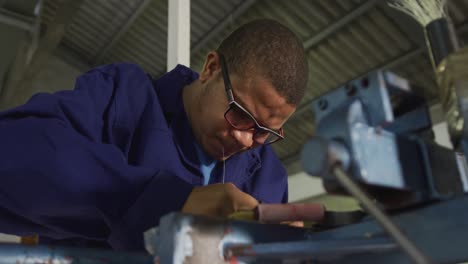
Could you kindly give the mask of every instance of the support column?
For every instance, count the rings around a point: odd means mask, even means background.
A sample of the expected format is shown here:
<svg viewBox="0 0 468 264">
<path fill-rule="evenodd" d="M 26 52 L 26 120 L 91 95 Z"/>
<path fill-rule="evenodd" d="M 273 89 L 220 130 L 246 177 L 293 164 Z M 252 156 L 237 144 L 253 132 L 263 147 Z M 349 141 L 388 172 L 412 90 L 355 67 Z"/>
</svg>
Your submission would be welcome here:
<svg viewBox="0 0 468 264">
<path fill-rule="evenodd" d="M 168 35 L 167 58 L 167 70 L 170 71 L 178 64 L 182 64 L 188 67 L 190 66 L 190 0 L 168 0 Z"/>
</svg>

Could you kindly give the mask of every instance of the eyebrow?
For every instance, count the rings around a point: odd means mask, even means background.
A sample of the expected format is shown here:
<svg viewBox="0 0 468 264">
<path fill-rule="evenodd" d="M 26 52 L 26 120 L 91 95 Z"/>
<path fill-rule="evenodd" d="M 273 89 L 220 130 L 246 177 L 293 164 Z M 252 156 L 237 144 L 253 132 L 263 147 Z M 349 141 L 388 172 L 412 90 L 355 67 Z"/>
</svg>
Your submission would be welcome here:
<svg viewBox="0 0 468 264">
<path fill-rule="evenodd" d="M 266 128 L 268 128 L 275 131 L 279 131 L 281 129 L 281 125 L 279 128 L 275 128 L 271 127 L 265 125 L 264 122 L 254 115 L 252 113 L 245 105 L 245 102 L 243 101 L 233 93 L 234 97 L 234 100 L 239 104 L 246 110 L 250 113 L 249 114 L 253 116 L 254 118 L 258 123 L 260 125 Z"/>
<path fill-rule="evenodd" d="M 232 89 L 233 94 L 234 98 L 234 102 L 235 101 L 239 104 L 253 116 L 258 123 L 259 121 L 259 124 L 263 126 L 263 123 L 260 123 L 260 121 L 256 116 L 252 114 L 252 111 L 248 109 L 245 105 L 245 102 L 235 94 L 234 89 Z"/>
</svg>

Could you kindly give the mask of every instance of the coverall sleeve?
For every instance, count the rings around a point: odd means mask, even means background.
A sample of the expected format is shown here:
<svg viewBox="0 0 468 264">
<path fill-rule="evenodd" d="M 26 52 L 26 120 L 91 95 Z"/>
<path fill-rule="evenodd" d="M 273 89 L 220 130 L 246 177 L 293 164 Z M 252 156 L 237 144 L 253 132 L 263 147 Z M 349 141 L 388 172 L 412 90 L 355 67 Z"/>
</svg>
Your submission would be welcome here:
<svg viewBox="0 0 468 264">
<path fill-rule="evenodd" d="M 139 116 L 144 110 L 144 99 L 152 88 L 151 81 L 141 69 L 134 65 L 126 64 L 118 64 L 97 68 L 86 73 L 77 79 L 75 90 L 50 94 L 37 94 L 22 106 L 0 113 L 0 233 L 23 235 L 37 234 L 55 239 L 80 238 L 103 240 L 107 239 L 115 225 L 119 224 L 127 212 L 145 191 L 148 185 L 154 186 L 151 198 L 156 201 L 152 214 L 157 217 L 182 207 L 184 201 L 192 187 L 178 178 L 150 168 L 129 165 L 126 158 L 128 147 L 125 143 L 120 144 L 108 144 L 114 136 L 111 129 L 115 125 L 120 125 L 128 128 L 127 137 L 131 136 Z M 168 185 L 175 185 L 180 190 L 176 195 Z M 163 201 L 161 206 L 157 206 L 158 200 Z"/>
<path fill-rule="evenodd" d="M 262 183 L 263 188 L 269 191 L 269 195 L 271 195 L 269 202 L 278 203 L 288 203 L 288 178 L 287 173 L 284 167 L 270 146 L 265 146 L 264 150 L 262 154 L 262 167 L 260 173 L 267 176 L 268 181 Z"/>
<path fill-rule="evenodd" d="M 268 146 L 263 146 L 251 151 L 257 151 L 261 164 L 255 172 L 250 181 L 246 183 L 248 185 L 243 187 L 246 192 L 250 193 L 258 200 L 264 203 L 288 203 L 288 178 L 287 173 L 281 162 L 278 158 L 271 146 L 267 145 Z"/>
</svg>

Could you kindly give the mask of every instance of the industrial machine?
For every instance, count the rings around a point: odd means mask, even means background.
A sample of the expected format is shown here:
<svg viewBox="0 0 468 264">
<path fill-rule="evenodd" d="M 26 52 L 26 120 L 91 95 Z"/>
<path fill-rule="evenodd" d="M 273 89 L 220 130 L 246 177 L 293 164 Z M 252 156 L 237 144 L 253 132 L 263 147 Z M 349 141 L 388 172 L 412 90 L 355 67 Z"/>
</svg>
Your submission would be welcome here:
<svg viewBox="0 0 468 264">
<path fill-rule="evenodd" d="M 337 89 L 315 99 L 311 106 L 315 119 L 316 129 L 314 137 L 303 147 L 302 160 L 305 171 L 312 175 L 322 177 L 327 192 L 354 195 L 368 215 L 364 218 L 355 212 L 335 213 L 329 212 L 309 228 L 301 229 L 278 225 L 267 225 L 249 222 L 210 219 L 175 213 L 162 218 L 160 229 L 148 231 L 146 244 L 162 263 L 275 263 L 460 263 L 468 260 L 465 242 L 468 235 L 468 198 L 465 194 L 468 190 L 468 183 L 465 157 L 468 153 L 467 104 L 468 78 L 466 72 L 468 53 L 466 48 L 439 58 L 435 63 L 442 107 L 445 113 L 454 150 L 435 144 L 428 106 L 424 99 L 411 92 L 411 83 L 389 72 L 377 71 L 352 81 Z"/>
<path fill-rule="evenodd" d="M 468 198 L 463 195 L 468 189 L 464 155 L 466 137 L 462 129 L 458 129 L 454 143 L 455 151 L 439 145 L 434 142 L 428 107 L 424 99 L 412 93 L 410 84 L 404 79 L 389 72 L 377 71 L 355 80 L 314 100 L 311 106 L 315 116 L 316 129 L 314 137 L 303 147 L 302 159 L 305 170 L 312 175 L 322 177 L 327 192 L 355 195 L 369 216 L 356 218 L 356 212 L 336 214 L 332 212 L 306 229 L 277 225 L 268 225 L 249 222 L 213 219 L 176 213 L 163 217 L 158 230 L 152 230 L 146 233 L 148 249 L 157 256 L 161 263 L 265 263 L 457 263 L 468 260 L 468 255 L 464 243 L 468 234 Z M 460 76 L 441 70 L 439 77 L 447 91 L 451 91 L 452 108 L 464 107 L 463 83 L 458 82 Z M 464 120 L 463 111 L 458 111 L 458 121 Z M 463 49 L 456 56 L 465 56 Z M 449 113 L 453 115 L 457 111 L 452 109 Z M 450 58 L 458 62 L 460 58 Z M 452 97 L 456 91 L 458 97 Z"/>
<path fill-rule="evenodd" d="M 1 259 L 0 263 L 36 263 L 31 262 L 45 259 L 61 263 L 115 263 L 362 263 L 459 263 L 468 260 L 465 243 L 468 235 L 468 198 L 464 195 L 468 189 L 466 165 L 468 130 L 464 122 L 466 114 L 466 62 L 468 58 L 468 49 L 462 49 L 451 55 L 439 65 L 437 71 L 443 107 L 446 114 L 454 149 L 449 149 L 434 143 L 431 120 L 425 99 L 411 92 L 411 83 L 389 72 L 377 71 L 352 81 L 315 99 L 310 106 L 315 116 L 316 134 L 304 145 L 302 160 L 305 171 L 312 175 L 322 177 L 327 192 L 354 195 L 360 202 L 364 211 L 338 212 L 325 211 L 305 228 L 290 227 L 286 225 L 227 219 L 221 219 L 175 213 L 162 217 L 159 227 L 148 230 L 145 234 L 145 242 L 149 255 L 95 250 L 57 248 L 40 246 L 30 247 L 15 245 L 0 245 L 0 254 L 11 258 Z"/>
<path fill-rule="evenodd" d="M 1 259 L 0 263 L 28 263 L 42 259 L 67 263 L 122 263 L 366 263 L 458 263 L 468 260 L 465 242 L 468 235 L 468 198 L 464 195 L 468 188 L 465 157 L 468 149 L 466 141 L 468 137 L 465 123 L 467 94 L 465 90 L 467 77 L 463 74 L 468 56 L 468 49 L 462 49 L 447 58 L 437 69 L 443 107 L 446 113 L 454 150 L 439 145 L 434 142 L 431 120 L 425 100 L 411 92 L 411 85 L 404 79 L 389 72 L 377 71 L 352 81 L 314 100 L 310 107 L 315 116 L 316 131 L 314 136 L 304 145 L 302 160 L 305 171 L 312 175 L 322 177 L 327 192 L 354 195 L 361 203 L 364 211 L 338 212 L 325 211 L 304 229 L 285 225 L 188 215 L 181 213 L 172 213 L 161 218 L 159 227 L 148 230 L 145 234 L 145 242 L 149 255 L 95 250 L 57 248 L 40 246 L 30 247 L 15 245 L 0 245 L 1 256 L 11 255 L 6 259 Z"/>
</svg>

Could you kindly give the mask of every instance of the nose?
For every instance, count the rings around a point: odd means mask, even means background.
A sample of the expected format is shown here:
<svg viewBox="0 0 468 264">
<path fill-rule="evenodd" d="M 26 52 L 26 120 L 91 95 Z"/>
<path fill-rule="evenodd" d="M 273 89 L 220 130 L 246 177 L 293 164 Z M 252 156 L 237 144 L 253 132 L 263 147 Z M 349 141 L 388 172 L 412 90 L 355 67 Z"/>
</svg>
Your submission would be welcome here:
<svg viewBox="0 0 468 264">
<path fill-rule="evenodd" d="M 244 148 L 251 148 L 254 142 L 253 137 L 253 132 L 255 131 L 251 131 L 247 130 L 248 131 L 233 129 L 232 131 L 232 135 L 240 145 Z"/>
</svg>

